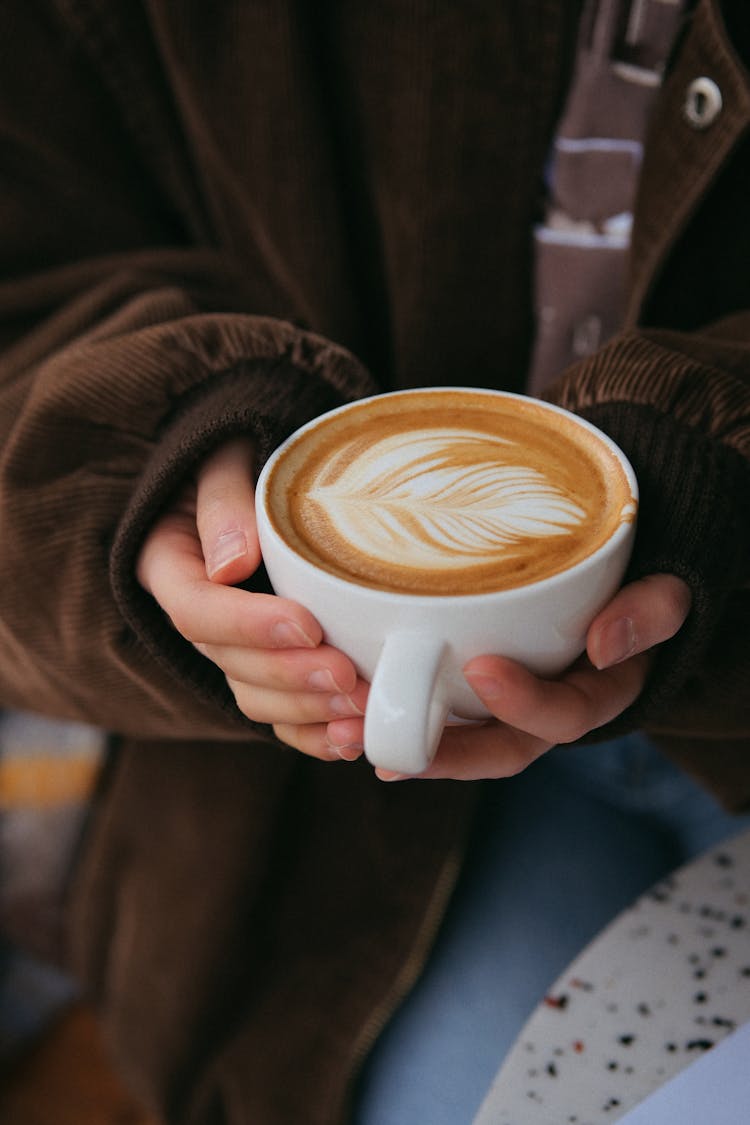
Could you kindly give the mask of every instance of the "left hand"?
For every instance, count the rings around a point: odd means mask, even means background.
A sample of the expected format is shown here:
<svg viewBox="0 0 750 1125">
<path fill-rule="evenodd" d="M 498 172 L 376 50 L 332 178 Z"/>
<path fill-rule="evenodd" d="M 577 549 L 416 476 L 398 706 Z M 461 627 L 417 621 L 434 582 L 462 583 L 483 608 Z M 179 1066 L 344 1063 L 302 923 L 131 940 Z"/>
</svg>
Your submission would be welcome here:
<svg viewBox="0 0 750 1125">
<path fill-rule="evenodd" d="M 434 763 L 419 777 L 470 780 L 506 777 L 516 774 L 556 744 L 574 742 L 612 720 L 634 702 L 644 687 L 655 647 L 677 633 L 688 615 L 692 598 L 688 586 L 674 575 L 656 574 L 623 587 L 592 624 L 588 632 L 586 654 L 558 679 L 546 680 L 533 675 L 518 664 L 499 656 L 481 656 L 470 661 L 463 669 L 469 684 L 496 719 L 481 725 L 446 727 Z M 329 744 L 355 746 L 363 739 L 362 719 L 339 719 L 328 723 L 325 736 Z M 382 780 L 394 780 L 402 776 L 383 770 L 375 771 Z"/>
</svg>

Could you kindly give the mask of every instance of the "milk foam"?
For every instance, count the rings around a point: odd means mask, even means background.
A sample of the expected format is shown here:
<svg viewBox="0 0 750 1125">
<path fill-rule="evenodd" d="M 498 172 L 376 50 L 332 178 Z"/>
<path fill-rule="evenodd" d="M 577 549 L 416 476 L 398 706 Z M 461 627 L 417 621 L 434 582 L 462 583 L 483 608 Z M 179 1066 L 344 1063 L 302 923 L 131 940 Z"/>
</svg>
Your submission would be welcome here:
<svg viewBox="0 0 750 1125">
<path fill-rule="evenodd" d="M 517 443 L 476 429 L 428 428 L 419 433 L 398 433 L 368 442 L 365 447 L 355 438 L 343 443 L 332 463 L 321 465 L 316 477 L 308 482 L 307 499 L 316 505 L 326 526 L 357 552 L 388 565 L 395 560 L 402 566 L 449 570 L 496 559 L 522 541 L 565 536 L 584 522 L 587 513 L 539 470 L 523 463 Z"/>
<path fill-rule="evenodd" d="M 408 391 L 356 403 L 307 427 L 281 450 L 268 479 L 270 517 L 279 534 L 309 562 L 347 580 L 387 590 L 426 594 L 474 594 L 526 585 L 559 573 L 595 552 L 622 524 L 635 519 L 635 503 L 628 480 L 614 452 L 565 412 L 556 412 L 526 398 L 465 390 Z"/>
</svg>

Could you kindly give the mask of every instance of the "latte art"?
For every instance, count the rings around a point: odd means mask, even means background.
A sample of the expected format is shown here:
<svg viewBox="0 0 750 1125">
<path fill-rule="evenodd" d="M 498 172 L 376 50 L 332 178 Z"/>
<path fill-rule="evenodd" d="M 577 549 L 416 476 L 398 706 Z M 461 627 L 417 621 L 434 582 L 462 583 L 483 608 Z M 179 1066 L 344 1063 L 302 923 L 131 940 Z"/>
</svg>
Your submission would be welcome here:
<svg viewBox="0 0 750 1125">
<path fill-rule="evenodd" d="M 277 531 L 293 549 L 316 566 L 359 584 L 418 594 L 471 594 L 527 585 L 571 567 L 601 547 L 622 522 L 631 522 L 636 512 L 632 494 L 617 457 L 601 439 L 564 412 L 554 412 L 530 399 L 468 390 L 411 391 L 363 401 L 312 424 L 293 439 L 276 460 L 268 481 L 269 515 Z"/>
<path fill-rule="evenodd" d="M 511 440 L 481 432 L 448 428 L 416 434 L 402 433 L 372 442 L 365 451 L 356 437 L 344 445 L 331 465 L 321 464 L 318 477 L 309 481 L 307 493 L 311 506 L 304 523 L 322 527 L 364 555 L 388 565 L 395 559 L 403 566 L 450 570 L 477 561 L 485 562 L 528 539 L 566 535 L 585 521 L 586 512 L 536 469 L 518 463 L 523 454 Z"/>
</svg>

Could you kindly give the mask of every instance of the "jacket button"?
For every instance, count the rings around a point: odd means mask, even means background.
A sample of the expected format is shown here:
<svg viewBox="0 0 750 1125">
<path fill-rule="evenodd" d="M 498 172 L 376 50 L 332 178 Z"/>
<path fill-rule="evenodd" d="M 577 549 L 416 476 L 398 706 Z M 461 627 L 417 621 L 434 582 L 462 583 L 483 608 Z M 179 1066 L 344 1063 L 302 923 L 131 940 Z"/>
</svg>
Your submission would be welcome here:
<svg viewBox="0 0 750 1125">
<path fill-rule="evenodd" d="M 708 128 L 715 120 L 721 111 L 723 103 L 720 87 L 710 78 L 703 76 L 692 81 L 688 87 L 684 105 L 684 114 L 687 121 L 693 128 L 702 130 Z"/>
</svg>

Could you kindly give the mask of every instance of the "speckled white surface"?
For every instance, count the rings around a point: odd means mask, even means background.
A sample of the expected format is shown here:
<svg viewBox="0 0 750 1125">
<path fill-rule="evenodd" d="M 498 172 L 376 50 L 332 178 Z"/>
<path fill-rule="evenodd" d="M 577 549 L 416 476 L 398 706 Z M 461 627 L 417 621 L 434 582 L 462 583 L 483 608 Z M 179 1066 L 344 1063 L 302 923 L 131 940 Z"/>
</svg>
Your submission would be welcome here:
<svg viewBox="0 0 750 1125">
<path fill-rule="evenodd" d="M 514 1048 L 502 1066 L 474 1125 L 604 1125 L 614 1121 L 744 1022 L 750 1021 L 750 832 L 744 832 L 659 883 L 618 918 L 571 964 L 527 1023 Z"/>
</svg>

